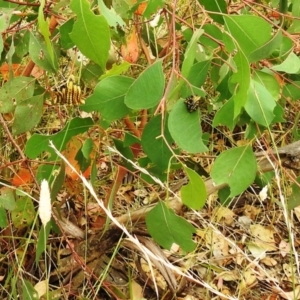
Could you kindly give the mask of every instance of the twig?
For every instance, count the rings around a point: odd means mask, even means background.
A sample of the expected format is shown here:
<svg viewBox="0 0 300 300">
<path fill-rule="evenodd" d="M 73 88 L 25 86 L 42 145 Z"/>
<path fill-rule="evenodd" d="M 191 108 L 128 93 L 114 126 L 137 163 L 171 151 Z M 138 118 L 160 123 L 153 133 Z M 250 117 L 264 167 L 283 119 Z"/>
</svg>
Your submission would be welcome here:
<svg viewBox="0 0 300 300">
<path fill-rule="evenodd" d="M 140 138 L 141 136 L 141 132 L 135 127 L 134 123 L 130 120 L 128 116 L 127 115 L 124 119 L 124 122 L 127 127 L 136 137 Z"/>
<path fill-rule="evenodd" d="M 40 6 L 40 5 L 39 3 L 25 2 L 13 0 L 4 0 L 4 2 L 7 2 L 16 4 L 20 5 L 33 6 Z"/>
</svg>

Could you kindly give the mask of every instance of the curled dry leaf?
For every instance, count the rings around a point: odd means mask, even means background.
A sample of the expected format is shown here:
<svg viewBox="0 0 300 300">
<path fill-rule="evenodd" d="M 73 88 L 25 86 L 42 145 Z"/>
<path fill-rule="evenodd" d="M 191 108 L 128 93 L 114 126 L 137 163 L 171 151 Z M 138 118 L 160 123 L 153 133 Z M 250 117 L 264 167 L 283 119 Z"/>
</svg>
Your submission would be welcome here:
<svg viewBox="0 0 300 300">
<path fill-rule="evenodd" d="M 224 225 L 231 226 L 234 222 L 234 218 L 235 214 L 229 208 L 223 207 L 217 207 L 219 208 L 215 208 L 213 212 L 213 216 L 215 216 L 218 223 L 223 222 L 226 224 Z"/>
<path fill-rule="evenodd" d="M 217 262 L 220 266 L 227 262 L 228 258 L 226 257 L 229 255 L 228 244 L 227 240 L 226 240 L 222 234 L 215 232 L 211 229 L 208 229 L 205 234 L 205 239 L 207 248 L 211 249 L 214 257 L 217 258 Z"/>
<path fill-rule="evenodd" d="M 247 246 L 252 255 L 257 259 L 261 259 L 265 258 L 266 254 L 266 251 L 264 247 L 260 247 L 258 244 L 250 242 Z"/>
<path fill-rule="evenodd" d="M 255 220 L 258 214 L 259 215 L 261 213 L 261 209 L 250 205 L 245 205 L 244 210 L 244 215 L 252 219 L 253 220 Z"/>
<path fill-rule="evenodd" d="M 287 278 L 285 279 L 292 281 L 290 282 L 294 282 L 294 281 L 296 277 L 296 267 L 291 265 L 292 264 L 286 264 L 286 263 L 282 265 L 283 269 L 284 272 Z"/>
<path fill-rule="evenodd" d="M 281 289 L 278 289 L 276 286 L 272 287 L 273 292 L 277 294 L 283 298 L 284 299 L 291 300 L 289 299 L 298 300 L 300 299 L 300 285 L 297 285 L 294 290 L 290 292 L 286 292 Z"/>
<path fill-rule="evenodd" d="M 132 280 L 131 284 L 132 298 L 134 300 L 141 300 L 145 299 L 143 297 L 143 289 L 136 281 Z"/>
<path fill-rule="evenodd" d="M 234 271 L 226 271 L 221 273 L 217 275 L 217 278 L 221 278 L 225 281 L 236 281 L 240 279 L 240 274 L 236 271 L 232 270 Z"/>
<path fill-rule="evenodd" d="M 299 222 L 300 220 L 300 206 L 298 206 L 293 209 L 293 210 Z"/>
<path fill-rule="evenodd" d="M 282 239 L 279 245 L 280 253 L 283 256 L 281 257 L 285 257 L 288 253 L 289 254 L 291 249 L 290 244 L 283 240 Z"/>
<path fill-rule="evenodd" d="M 80 167 L 78 162 L 76 159 L 76 157 L 82 146 L 82 142 L 80 137 L 78 136 L 73 136 L 67 144 L 66 149 L 63 153 L 65 157 L 75 169 L 77 172 L 77 173 L 76 174 L 68 164 L 66 164 L 65 171 L 67 176 L 73 180 L 77 180 L 79 177 L 78 173 L 82 173 L 80 171 Z M 82 175 L 86 178 L 90 177 L 91 170 L 91 166 L 89 166 L 83 173 Z M 95 150 L 93 149 L 90 155 L 91 162 L 94 159 L 95 155 Z"/>
<path fill-rule="evenodd" d="M 242 275 L 242 279 L 239 286 L 240 288 L 241 293 L 242 293 L 251 287 L 255 286 L 257 283 L 257 279 L 256 275 L 254 271 L 250 269 L 247 269 Z"/>
<path fill-rule="evenodd" d="M 261 260 L 261 262 L 267 266 L 272 267 L 276 266 L 277 264 L 277 262 L 274 258 L 266 256 L 266 257 Z"/>
<path fill-rule="evenodd" d="M 38 297 L 39 299 L 44 295 L 46 294 L 49 283 L 48 280 L 42 280 L 44 281 L 40 281 L 36 284 L 35 284 L 34 288 L 37 292 L 38 293 Z"/>
<path fill-rule="evenodd" d="M 272 228 L 267 228 L 259 224 L 254 224 L 256 225 L 251 225 L 250 228 L 251 233 L 254 238 L 253 244 L 254 243 L 259 247 L 265 250 L 266 251 L 273 251 L 277 250 L 274 237 L 275 232 Z"/>
</svg>

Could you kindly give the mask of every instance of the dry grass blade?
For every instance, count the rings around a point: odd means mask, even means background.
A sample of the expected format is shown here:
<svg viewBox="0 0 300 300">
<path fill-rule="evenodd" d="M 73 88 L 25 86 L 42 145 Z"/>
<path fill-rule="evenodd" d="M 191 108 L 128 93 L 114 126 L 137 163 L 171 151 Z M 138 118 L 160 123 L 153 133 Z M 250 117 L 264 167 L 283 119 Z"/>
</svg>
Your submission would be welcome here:
<svg viewBox="0 0 300 300">
<path fill-rule="evenodd" d="M 212 293 L 221 297 L 224 299 L 237 300 L 238 298 L 229 295 L 225 295 L 212 286 L 206 282 L 200 279 L 195 279 L 193 275 L 188 272 L 184 272 L 179 268 L 175 266 L 171 263 L 163 259 L 155 254 L 142 244 L 137 238 L 130 234 L 126 227 L 118 222 L 116 218 L 112 214 L 110 210 L 105 207 L 102 201 L 98 199 L 97 195 L 90 183 L 82 175 L 78 173 L 75 169 L 66 159 L 55 147 L 50 140 L 50 145 L 55 151 L 58 156 L 68 165 L 69 165 L 73 172 L 77 173 L 85 186 L 96 201 L 106 214 L 109 219 L 115 224 L 115 226 L 119 227 L 127 237 L 129 241 L 135 245 L 143 254 L 147 262 L 151 272 L 151 276 L 154 277 L 154 271 L 152 267 L 151 259 L 156 260 L 161 263 L 164 267 L 169 269 L 177 274 L 186 278 L 190 281 L 194 283 L 204 287 Z M 154 280 L 155 290 L 159 297 L 158 289 Z M 157 180 L 160 184 L 164 186 L 161 181 Z M 175 194 L 171 191 L 170 189 L 170 193 Z M 113 149 L 114 152 L 118 152 L 117 151 Z M 173 195 L 177 197 L 177 195 Z"/>
</svg>

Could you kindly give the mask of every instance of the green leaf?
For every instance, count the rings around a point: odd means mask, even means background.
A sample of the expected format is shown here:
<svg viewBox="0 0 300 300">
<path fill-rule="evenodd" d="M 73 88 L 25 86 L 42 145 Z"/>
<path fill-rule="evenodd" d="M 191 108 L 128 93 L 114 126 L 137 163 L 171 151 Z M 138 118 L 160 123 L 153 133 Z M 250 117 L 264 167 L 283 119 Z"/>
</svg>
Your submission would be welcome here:
<svg viewBox="0 0 300 300">
<path fill-rule="evenodd" d="M 159 202 L 146 216 L 146 222 L 147 228 L 150 234 L 154 240 L 164 248 L 169 250 L 174 242 L 181 247 L 185 251 L 193 251 L 196 246 L 191 237 L 194 232 L 195 234 L 195 228 L 189 223 L 185 219 L 178 216 L 162 202 Z"/>
<path fill-rule="evenodd" d="M 250 15 L 234 16 L 224 16 L 226 27 L 231 36 L 234 40 L 234 42 L 238 44 L 238 48 L 240 49 L 250 62 L 260 59 L 268 57 L 272 50 L 275 45 L 277 46 L 280 41 L 281 36 L 275 37 L 272 36 L 273 29 L 271 25 L 266 21 L 259 17 Z M 271 43 L 267 48 L 266 44 L 272 40 L 276 43 Z M 258 49 L 265 50 L 260 53 L 259 54 Z"/>
<path fill-rule="evenodd" d="M 109 27 L 106 20 L 105 20 L 104 16 L 97 16 L 90 10 L 90 6 L 88 1 L 84 0 L 72 0 L 70 4 L 70 8 L 75 12 L 77 16 L 77 20 L 74 24 L 72 34 L 71 32 L 70 37 L 82 53 L 100 66 L 104 70 L 108 59 L 109 51 L 111 42 L 110 37 Z"/>
<path fill-rule="evenodd" d="M 252 80 L 248 95 L 247 101 L 245 105 L 245 110 L 254 121 L 261 125 L 266 127 L 270 125 L 275 116 L 273 112 L 276 105 L 276 103 L 273 97 L 267 89 L 263 85 L 259 83 L 254 80 Z"/>
<path fill-rule="evenodd" d="M 128 147 L 136 143 L 138 143 L 139 145 L 140 141 L 136 136 L 135 136 L 127 132 L 125 132 L 124 143 L 124 147 Z"/>
<path fill-rule="evenodd" d="M 81 172 L 84 172 L 91 164 L 91 160 L 90 155 L 93 149 L 94 144 L 93 143 L 92 139 L 89 138 L 85 140 L 82 147 L 78 152 L 75 158 L 78 163 L 79 163 Z"/>
<path fill-rule="evenodd" d="M 163 8 L 166 1 L 164 0 L 149 0 L 145 2 L 147 2 L 147 6 L 143 14 L 144 17 L 148 19 L 152 16 L 151 15 L 157 12 L 159 8 Z"/>
<path fill-rule="evenodd" d="M 199 39 L 200 37 L 204 32 L 204 30 L 202 29 L 197 29 L 193 34 L 193 35 L 186 49 L 184 56 L 184 60 L 182 64 L 181 72 L 183 76 L 183 77 L 187 78 L 190 72 L 191 67 L 194 65 L 195 55 L 196 57 L 196 52 L 199 51 L 198 44 Z M 182 85 L 183 83 L 183 79 L 181 79 Z"/>
<path fill-rule="evenodd" d="M 240 115 L 241 111 L 245 104 L 247 99 L 247 95 L 250 84 L 250 80 L 251 76 L 249 62 L 241 51 L 238 51 L 238 52 L 234 58 L 235 64 L 236 64 L 237 72 L 233 74 L 230 80 L 230 83 L 234 83 L 238 86 L 238 90 L 235 95 L 231 96 L 234 102 L 234 120 Z"/>
<path fill-rule="evenodd" d="M 195 153 L 204 152 L 208 150 L 204 144 L 202 139 L 201 120 L 200 110 L 190 113 L 187 110 L 183 99 L 180 99 L 173 107 L 170 113 L 168 124 L 169 130 L 174 140 L 178 145 L 182 149 L 191 153 Z"/>
<path fill-rule="evenodd" d="M 28 281 L 26 280 L 22 280 L 22 299 L 25 300 L 38 300 L 39 298 L 38 292 L 34 289 L 33 285 Z"/>
<path fill-rule="evenodd" d="M 157 115 L 150 120 L 146 125 L 142 134 L 141 143 L 144 151 L 151 160 L 161 171 L 165 171 L 168 167 L 170 160 L 173 155 L 169 147 L 172 143 L 172 139 L 168 130 L 166 126 L 162 126 L 162 119 L 161 115 Z M 169 146 L 167 146 L 166 141 L 168 142 Z M 163 139 L 162 134 L 163 134 L 165 139 Z M 163 127 L 163 132 L 161 131 Z"/>
<path fill-rule="evenodd" d="M 10 188 L 4 187 L 0 189 L 1 194 L 0 195 L 0 206 L 7 210 L 13 210 L 16 206 L 15 199 L 15 195 L 12 189 Z"/>
<path fill-rule="evenodd" d="M 275 100 L 279 99 L 280 92 L 281 88 L 279 84 L 277 79 L 274 77 L 273 73 L 269 73 L 269 71 L 267 70 L 264 70 L 260 71 L 254 71 L 253 74 L 252 78 L 257 82 L 258 82 L 264 86 L 267 89 L 274 99 Z"/>
<path fill-rule="evenodd" d="M 293 33 L 299 34 L 300 30 L 300 19 L 299 21 L 300 15 L 300 2 L 296 0 L 293 0 L 292 3 L 292 14 L 293 18 L 291 18 L 292 22 L 292 24 L 290 28 L 289 27 L 288 32 Z"/>
<path fill-rule="evenodd" d="M 10 18 L 11 20 L 12 12 L 15 10 L 11 8 L 7 8 L 1 7 L 0 24 L 0 33 L 2 33 L 6 30 L 10 23 Z M 0 41 L 0 54 L 2 53 L 3 49 L 3 38 L 1 38 Z"/>
<path fill-rule="evenodd" d="M 241 147 L 230 149 L 223 152 L 218 156 L 212 167 L 211 174 L 213 181 L 216 185 L 228 184 L 230 188 L 230 197 L 235 196 L 243 192 L 247 189 L 250 184 L 252 184 L 255 178 L 257 170 L 257 165 L 256 161 L 255 156 L 250 146 Z"/>
<path fill-rule="evenodd" d="M 41 226 L 40 230 L 38 234 L 37 244 L 36 247 L 35 261 L 38 265 L 41 254 L 46 251 L 46 247 L 48 240 L 49 235 L 51 227 L 51 222 L 48 222 L 46 226 L 47 227 Z"/>
<path fill-rule="evenodd" d="M 25 196 L 18 199 L 17 199 L 16 203 L 16 207 L 11 212 L 11 218 L 13 223 L 16 228 L 20 229 L 29 226 L 33 223 L 35 216 L 35 211 L 32 200 L 29 197 Z"/>
<path fill-rule="evenodd" d="M 109 70 L 107 70 L 105 74 L 101 75 L 100 80 L 102 80 L 109 77 L 113 76 L 120 75 L 125 72 L 130 68 L 131 64 L 129 62 L 125 61 L 121 62 L 123 63 L 117 64 L 113 64 L 112 68 Z"/>
<path fill-rule="evenodd" d="M 300 181 L 300 177 L 299 176 L 296 180 L 296 182 L 291 185 L 292 191 L 291 195 L 289 196 L 287 200 L 287 204 L 288 208 L 290 211 L 296 207 L 298 207 L 300 204 L 300 189 L 299 185 Z"/>
<path fill-rule="evenodd" d="M 162 67 L 162 60 L 159 60 L 153 64 L 146 69 L 141 74 L 133 83 L 129 89 L 125 97 L 125 103 L 129 108 L 137 110 L 151 108 L 158 104 L 161 99 L 162 98 L 165 86 L 165 80 L 164 73 Z"/>
<path fill-rule="evenodd" d="M 189 183 L 181 188 L 181 198 L 183 203 L 190 208 L 197 210 L 202 208 L 205 204 L 207 196 L 206 188 L 204 182 L 200 176 L 194 171 L 186 167 L 184 167 L 184 169 L 189 179 Z"/>
<path fill-rule="evenodd" d="M 222 124 L 226 126 L 232 131 L 235 125 L 234 118 L 234 100 L 231 98 L 218 110 L 214 117 L 213 122 L 213 127 L 216 127 Z"/>
<path fill-rule="evenodd" d="M 126 25 L 124 21 L 122 19 L 115 11 L 113 7 L 110 8 L 110 9 L 104 4 L 103 0 L 98 0 L 98 3 L 101 13 L 105 18 L 110 27 L 114 27 L 116 30 L 117 26 L 126 27 Z"/>
<path fill-rule="evenodd" d="M 85 159 L 89 159 L 94 146 L 93 140 L 90 138 L 89 138 L 84 141 L 84 142 L 81 150 Z"/>
<path fill-rule="evenodd" d="M 56 69 L 57 65 L 57 64 L 55 61 L 54 51 L 51 43 L 50 38 L 49 24 L 45 21 L 44 16 L 44 14 L 45 0 L 40 0 L 40 4 L 38 12 L 38 23 L 39 29 L 44 38 L 49 56 L 51 60 L 51 62 L 53 69 Z"/>
<path fill-rule="evenodd" d="M 56 199 L 54 198 L 56 197 L 52 198 L 52 194 L 54 197 L 56 192 L 57 194 L 59 187 L 59 185 L 64 182 L 65 176 L 65 165 L 63 164 L 59 166 L 60 165 L 50 164 L 51 165 L 47 164 L 43 165 L 40 165 L 37 170 L 36 178 L 38 182 L 40 182 L 44 179 L 47 179 L 48 182 L 51 187 L 51 199 Z"/>
<path fill-rule="evenodd" d="M 113 139 L 116 149 L 126 158 L 129 160 L 133 161 L 134 160 L 134 156 L 131 148 L 127 146 L 125 146 L 123 141 L 117 139 Z M 129 170 L 133 170 L 133 167 L 127 160 L 123 159 L 123 163 L 125 167 Z"/>
<path fill-rule="evenodd" d="M 0 90 L 0 113 L 6 113 L 13 112 L 18 104 L 19 104 L 24 100 L 22 99 L 27 99 L 33 96 L 35 84 L 35 79 L 27 77 L 16 77 L 9 81 L 4 84 Z"/>
<path fill-rule="evenodd" d="M 291 52 L 287 57 L 281 64 L 272 66 L 271 69 L 277 71 L 284 72 L 288 74 L 298 74 L 300 70 L 300 61 L 298 56 L 293 52 Z"/>
<path fill-rule="evenodd" d="M 112 5 L 117 14 L 121 16 L 123 18 L 128 18 L 128 13 L 132 5 L 130 3 L 123 0 L 114 0 L 113 2 L 112 0 Z M 129 14 L 132 15 L 132 14 L 133 13 Z"/>
<path fill-rule="evenodd" d="M 6 211 L 1 205 L 0 208 L 0 228 L 5 228 L 8 224 L 7 220 Z"/>
<path fill-rule="evenodd" d="M 77 117 L 68 122 L 64 128 L 60 132 L 50 136 L 48 135 L 35 134 L 27 141 L 25 149 L 25 153 L 28 158 L 33 159 L 37 158 L 42 152 L 47 151 L 53 155 L 53 161 L 55 158 L 54 151 L 49 145 L 50 139 L 59 151 L 63 151 L 66 145 L 70 138 L 76 135 L 86 132 L 94 123 L 91 118 L 81 118 Z"/>
<path fill-rule="evenodd" d="M 293 81 L 293 83 L 291 84 L 285 84 L 283 88 L 282 94 L 283 98 L 287 98 L 287 99 L 295 101 L 296 100 L 300 99 L 300 81 Z"/>
<path fill-rule="evenodd" d="M 22 59 L 29 51 L 29 47 L 30 31 L 26 30 L 25 32 L 19 31 L 21 32 L 17 33 L 14 39 L 15 46 L 16 48 L 15 55 L 18 59 L 18 61 Z"/>
<path fill-rule="evenodd" d="M 289 54 L 289 53 L 293 51 L 294 43 L 291 39 L 285 36 L 283 36 L 281 44 L 278 46 L 276 50 L 272 53 L 271 57 L 274 58 L 278 58 L 282 60 L 286 58 Z"/>
<path fill-rule="evenodd" d="M 130 87 L 134 81 L 132 78 L 121 76 L 114 76 L 103 79 L 95 88 L 94 92 L 91 96 L 86 99 L 85 104 L 80 106 L 80 109 L 87 112 L 97 111 L 100 112 L 103 118 L 110 122 L 121 118 L 127 115 L 131 111 L 124 103 L 124 98 Z"/>
<path fill-rule="evenodd" d="M 222 14 L 227 14 L 227 5 L 225 1 L 226 0 L 198 0 L 201 5 L 203 5 L 208 12 L 208 13 L 213 20 L 221 24 L 224 24 L 224 22 Z M 217 14 L 213 13 L 216 12 Z"/>
<path fill-rule="evenodd" d="M 205 96 L 205 92 L 202 91 L 202 95 L 198 95 L 198 93 L 195 93 L 196 88 L 197 90 L 204 84 L 207 77 L 207 73 L 210 66 L 210 61 L 204 61 L 196 63 L 192 66 L 181 91 L 181 97 L 185 98 L 191 95 Z"/>
<path fill-rule="evenodd" d="M 43 179 L 47 179 L 48 182 L 51 187 L 51 192 L 50 190 L 51 195 L 51 199 L 56 199 L 57 196 L 63 185 L 65 181 L 65 164 L 61 164 L 60 166 L 56 165 L 53 165 L 49 172 L 46 171 L 44 174 L 44 170 L 41 165 L 38 169 L 37 175 L 36 177 L 38 181 L 40 183 Z M 44 176 L 46 172 L 49 175 L 45 176 Z"/>
<path fill-rule="evenodd" d="M 213 49 L 215 49 L 219 47 L 219 46 L 223 41 L 223 34 L 219 28 L 219 27 L 213 24 L 205 24 L 202 28 L 205 32 L 205 36 L 204 34 L 199 38 L 200 43 L 206 47 Z M 220 43 L 219 43 L 216 41 L 219 41 Z"/>
<path fill-rule="evenodd" d="M 57 59 L 55 54 L 53 60 L 49 52 L 45 42 L 39 34 L 35 34 L 31 32 L 30 34 L 29 47 L 29 51 L 30 57 L 35 64 L 41 68 L 44 69 L 49 72 L 55 72 L 58 68 L 58 64 Z"/>
<path fill-rule="evenodd" d="M 67 50 L 68 49 L 72 48 L 74 45 L 74 44 L 69 35 L 72 31 L 74 23 L 74 19 L 69 19 L 68 21 L 63 24 L 59 27 L 60 37 L 60 43 L 62 48 Z"/>
<path fill-rule="evenodd" d="M 82 70 L 82 74 L 81 79 L 86 85 L 90 86 L 95 87 L 98 82 L 99 84 L 99 78 L 103 73 L 103 71 L 100 66 L 92 62 L 91 62 Z"/>
<path fill-rule="evenodd" d="M 13 125 L 12 128 L 12 134 L 17 135 L 30 130 L 39 123 L 40 120 L 42 115 L 44 102 L 43 99 L 43 94 L 41 94 L 25 100 L 19 103 L 16 108 L 15 112 Z"/>
<path fill-rule="evenodd" d="M 282 41 L 282 32 L 279 30 L 270 40 L 263 45 L 258 48 L 251 53 L 249 57 L 249 61 L 251 62 L 258 61 L 265 58 L 269 57 L 276 49 L 277 48 L 281 45 Z"/>
</svg>

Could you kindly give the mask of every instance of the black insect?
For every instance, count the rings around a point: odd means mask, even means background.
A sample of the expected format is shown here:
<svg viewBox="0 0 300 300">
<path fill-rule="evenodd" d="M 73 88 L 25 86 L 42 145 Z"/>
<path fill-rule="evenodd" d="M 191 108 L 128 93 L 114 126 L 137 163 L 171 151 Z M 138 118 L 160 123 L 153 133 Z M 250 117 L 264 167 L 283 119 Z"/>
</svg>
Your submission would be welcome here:
<svg viewBox="0 0 300 300">
<path fill-rule="evenodd" d="M 187 97 L 184 102 L 189 113 L 195 112 L 200 106 L 200 98 L 199 96 L 195 96 L 191 95 L 192 96 Z"/>
</svg>

